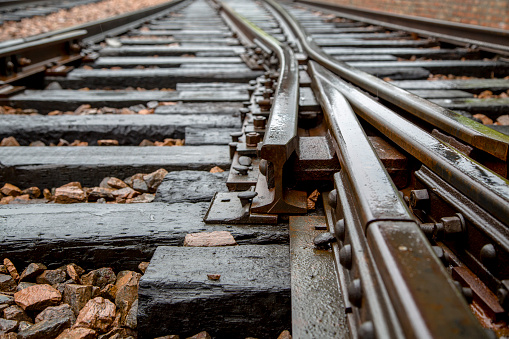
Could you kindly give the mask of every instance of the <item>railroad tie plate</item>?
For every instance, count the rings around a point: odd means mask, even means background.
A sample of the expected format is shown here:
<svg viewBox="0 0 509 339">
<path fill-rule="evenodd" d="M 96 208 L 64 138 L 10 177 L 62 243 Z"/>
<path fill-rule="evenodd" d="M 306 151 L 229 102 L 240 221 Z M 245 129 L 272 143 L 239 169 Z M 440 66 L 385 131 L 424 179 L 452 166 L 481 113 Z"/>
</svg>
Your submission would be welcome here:
<svg viewBox="0 0 509 339">
<path fill-rule="evenodd" d="M 216 193 L 204 218 L 204 223 L 226 224 L 276 224 L 279 216 L 272 214 L 262 214 L 250 213 L 250 209 L 251 203 L 241 201 L 238 196 L 240 192 L 220 192 Z"/>
</svg>

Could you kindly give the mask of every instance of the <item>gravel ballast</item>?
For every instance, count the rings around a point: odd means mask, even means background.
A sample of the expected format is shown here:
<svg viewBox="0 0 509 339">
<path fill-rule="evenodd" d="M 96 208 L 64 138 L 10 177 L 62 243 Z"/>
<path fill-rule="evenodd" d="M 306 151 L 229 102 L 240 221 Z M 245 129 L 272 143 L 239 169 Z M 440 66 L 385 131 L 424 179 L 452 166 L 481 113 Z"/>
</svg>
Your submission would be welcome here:
<svg viewBox="0 0 509 339">
<path fill-rule="evenodd" d="M 12 21 L 8 21 L 1 25 L 0 34 L 0 41 L 23 38 L 85 23 L 119 15 L 128 12 L 130 12 L 157 5 L 169 1 L 167 0 L 139 0 L 135 1 L 127 0 L 107 0 L 96 3 L 84 5 L 75 7 L 69 10 L 61 10 L 46 16 L 38 16 L 30 18 L 25 18 L 18 22 Z"/>
</svg>

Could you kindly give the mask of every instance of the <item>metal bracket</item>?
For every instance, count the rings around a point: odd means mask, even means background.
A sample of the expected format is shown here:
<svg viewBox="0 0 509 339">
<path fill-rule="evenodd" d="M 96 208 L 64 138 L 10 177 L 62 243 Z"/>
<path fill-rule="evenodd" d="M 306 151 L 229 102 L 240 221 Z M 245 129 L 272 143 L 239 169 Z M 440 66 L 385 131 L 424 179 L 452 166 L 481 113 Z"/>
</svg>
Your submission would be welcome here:
<svg viewBox="0 0 509 339">
<path fill-rule="evenodd" d="M 204 218 L 204 223 L 215 224 L 277 224 L 278 216 L 273 214 L 260 214 L 250 213 L 251 202 L 244 203 L 238 198 L 239 192 L 217 192 L 215 195 Z"/>
</svg>

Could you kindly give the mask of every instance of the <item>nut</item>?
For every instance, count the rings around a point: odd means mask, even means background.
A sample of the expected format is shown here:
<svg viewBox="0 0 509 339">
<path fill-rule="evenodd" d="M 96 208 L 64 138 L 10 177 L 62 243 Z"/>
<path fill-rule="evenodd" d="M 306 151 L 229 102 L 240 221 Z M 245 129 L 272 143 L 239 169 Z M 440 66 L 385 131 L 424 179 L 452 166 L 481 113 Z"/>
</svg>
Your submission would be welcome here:
<svg viewBox="0 0 509 339">
<path fill-rule="evenodd" d="M 422 189 L 418 190 L 412 190 L 410 194 L 410 207 L 413 209 L 421 210 L 425 211 L 429 210 L 430 204 L 430 200 L 428 192 L 426 189 Z"/>
<path fill-rule="evenodd" d="M 260 134 L 256 132 L 251 132 L 246 134 L 246 142 L 247 146 L 254 147 L 258 146 L 257 145 L 260 141 Z"/>
</svg>

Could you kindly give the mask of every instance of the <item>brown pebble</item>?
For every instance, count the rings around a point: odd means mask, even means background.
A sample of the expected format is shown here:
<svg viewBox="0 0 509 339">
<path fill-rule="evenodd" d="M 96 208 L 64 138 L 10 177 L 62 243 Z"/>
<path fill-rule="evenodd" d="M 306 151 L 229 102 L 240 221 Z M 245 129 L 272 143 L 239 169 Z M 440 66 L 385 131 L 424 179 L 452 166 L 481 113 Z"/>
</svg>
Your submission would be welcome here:
<svg viewBox="0 0 509 339">
<path fill-rule="evenodd" d="M 481 114 L 476 114 L 472 116 L 475 118 L 481 120 L 484 125 L 491 125 L 493 124 L 493 120 L 486 116 L 487 115 Z"/>
<path fill-rule="evenodd" d="M 500 125 L 509 125 L 509 115 L 500 115 L 496 120 L 497 124 Z"/>
<path fill-rule="evenodd" d="M 187 338 L 188 339 L 211 339 L 211 336 L 205 331 L 203 331 L 199 333 Z"/>
<path fill-rule="evenodd" d="M 85 202 L 86 198 L 86 194 L 81 187 L 81 185 L 77 186 L 78 185 L 69 185 L 75 183 L 71 183 L 60 187 L 55 190 L 55 202 L 65 204 L 72 203 Z"/>
<path fill-rule="evenodd" d="M 289 331 L 287 330 L 283 330 L 285 331 L 281 332 L 277 339 L 291 339 L 292 337 Z"/>
<path fill-rule="evenodd" d="M 138 269 L 144 274 L 150 263 L 151 262 L 142 262 L 138 265 Z"/>
<path fill-rule="evenodd" d="M 211 280 L 219 280 L 221 276 L 220 274 L 207 274 L 208 279 Z"/>
<path fill-rule="evenodd" d="M 315 208 L 316 203 L 320 195 L 319 191 L 318 190 L 315 190 L 308 196 L 307 201 L 307 209 L 310 210 L 314 210 Z"/>
<path fill-rule="evenodd" d="M 106 331 L 115 318 L 115 304 L 108 300 L 101 297 L 96 297 L 88 302 L 80 311 L 75 324 L 74 327 L 82 327 L 91 328 L 100 332 L 106 332 Z"/>
<path fill-rule="evenodd" d="M 12 277 L 14 280 L 19 281 L 20 277 L 16 268 L 12 262 L 7 258 L 5 258 L 3 262 L 9 273 Z"/>
<path fill-rule="evenodd" d="M 118 146 L 119 144 L 120 143 L 116 140 L 112 139 L 103 139 L 101 140 L 97 140 L 98 147 L 99 146 Z"/>
<path fill-rule="evenodd" d="M 68 141 L 64 139 L 60 139 L 57 145 L 55 146 L 68 146 L 71 144 Z"/>
<path fill-rule="evenodd" d="M 12 203 L 10 202 L 14 201 L 15 197 L 11 196 L 6 196 L 8 197 L 2 197 L 4 198 L 0 199 L 0 204 L 5 204 L 3 205 L 7 204 Z"/>
<path fill-rule="evenodd" d="M 151 141 L 147 139 L 145 139 L 141 141 L 139 145 L 140 146 L 144 147 L 145 146 L 154 146 L 154 143 Z"/>
<path fill-rule="evenodd" d="M 37 199 L 41 194 L 41 192 L 39 188 L 37 187 L 31 187 L 26 189 L 21 192 L 22 195 L 27 194 L 31 197 L 29 198 Z"/>
<path fill-rule="evenodd" d="M 14 298 L 15 302 L 25 310 L 31 311 L 34 310 L 42 310 L 49 306 L 58 305 L 63 297 L 60 292 L 51 286 L 46 284 L 37 284 L 19 291 L 14 294 Z"/>
<path fill-rule="evenodd" d="M 139 111 L 138 110 L 138 114 L 143 115 L 153 114 L 154 112 L 154 110 L 152 109 L 143 109 Z"/>
<path fill-rule="evenodd" d="M 213 167 L 209 172 L 212 173 L 219 173 L 224 172 L 224 170 L 217 166 Z"/>
<path fill-rule="evenodd" d="M 75 267 L 71 265 L 67 265 L 66 267 L 66 271 L 70 278 L 76 282 L 78 284 L 80 284 L 80 278 L 77 272 L 76 271 Z"/>
<path fill-rule="evenodd" d="M 129 186 L 126 183 L 120 179 L 113 177 L 109 177 L 106 183 L 106 184 L 112 188 L 119 189 L 125 188 Z"/>
<path fill-rule="evenodd" d="M 16 139 L 14 137 L 10 136 L 10 137 L 5 138 L 4 137 L 0 143 L 0 146 L 20 146 L 20 145 Z"/>
<path fill-rule="evenodd" d="M 92 339 L 97 338 L 97 332 L 92 329 L 88 328 L 80 327 L 76 327 L 74 328 L 66 329 L 55 339 Z"/>
<path fill-rule="evenodd" d="M 53 198 L 53 197 L 49 189 L 45 188 L 43 191 L 43 195 L 45 199 L 50 200 L 54 199 Z"/>
<path fill-rule="evenodd" d="M 13 184 L 6 183 L 0 190 L 1 193 L 6 196 L 13 196 L 13 197 L 21 195 L 21 189 L 16 186 L 12 185 Z"/>
</svg>

